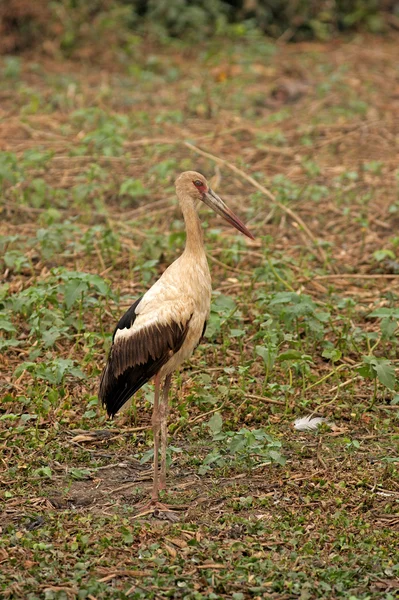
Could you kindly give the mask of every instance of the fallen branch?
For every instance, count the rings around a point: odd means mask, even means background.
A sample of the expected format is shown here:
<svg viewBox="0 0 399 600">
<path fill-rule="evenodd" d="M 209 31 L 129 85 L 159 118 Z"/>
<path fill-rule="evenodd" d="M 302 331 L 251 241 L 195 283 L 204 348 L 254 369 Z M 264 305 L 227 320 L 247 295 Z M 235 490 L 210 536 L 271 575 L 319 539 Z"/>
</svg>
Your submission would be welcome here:
<svg viewBox="0 0 399 600">
<path fill-rule="evenodd" d="M 334 273 L 334 274 L 315 276 L 313 279 L 317 280 L 338 279 L 395 279 L 399 278 L 399 274 L 359 274 L 353 273 L 349 274 L 341 273 Z"/>
<path fill-rule="evenodd" d="M 250 394 L 246 394 L 246 398 L 254 399 L 263 401 L 267 403 L 275 404 L 285 406 L 285 402 L 276 400 L 268 397 L 265 397 L 257 395 Z"/>
</svg>

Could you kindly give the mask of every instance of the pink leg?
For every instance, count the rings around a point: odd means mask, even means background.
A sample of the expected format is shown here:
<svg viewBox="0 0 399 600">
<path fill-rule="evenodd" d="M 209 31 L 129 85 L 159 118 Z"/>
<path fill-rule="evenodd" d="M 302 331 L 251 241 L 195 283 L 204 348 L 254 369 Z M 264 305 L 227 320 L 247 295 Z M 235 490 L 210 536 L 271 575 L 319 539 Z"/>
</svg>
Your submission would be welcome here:
<svg viewBox="0 0 399 600">
<path fill-rule="evenodd" d="M 166 461 L 167 439 L 168 420 L 169 406 L 168 396 L 171 382 L 171 375 L 168 375 L 165 380 L 163 390 L 163 395 L 160 410 L 161 434 L 161 462 L 160 485 L 160 489 L 166 489 Z"/>
<path fill-rule="evenodd" d="M 158 475 L 159 457 L 159 438 L 160 428 L 161 420 L 160 422 L 159 400 L 160 380 L 159 373 L 155 377 L 155 383 L 154 402 L 152 418 L 152 422 L 154 442 L 154 471 L 153 482 L 152 501 L 158 501 L 159 497 Z"/>
</svg>

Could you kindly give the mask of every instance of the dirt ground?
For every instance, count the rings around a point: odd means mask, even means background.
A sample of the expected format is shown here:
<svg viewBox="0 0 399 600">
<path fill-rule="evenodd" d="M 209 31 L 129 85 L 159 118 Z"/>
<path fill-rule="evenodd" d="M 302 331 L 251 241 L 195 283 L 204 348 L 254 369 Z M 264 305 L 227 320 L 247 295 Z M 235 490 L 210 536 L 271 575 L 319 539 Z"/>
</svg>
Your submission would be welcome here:
<svg viewBox="0 0 399 600">
<path fill-rule="evenodd" d="M 69 60 L 30 54 L 0 59 L 0 172 L 2 220 L 1 316 L 4 320 L 0 420 L 2 459 L 1 582 L 4 598 L 263 598 L 286 599 L 337 598 L 394 600 L 399 589 L 398 544 L 399 522 L 397 352 L 399 181 L 399 37 L 359 37 L 352 40 L 284 45 L 243 41 L 194 48 L 156 47 L 143 41 L 130 56 L 111 61 Z M 140 460 L 150 447 L 151 387 L 139 393 L 133 406 L 110 424 L 96 400 L 98 380 L 116 319 L 181 251 L 183 225 L 172 187 L 176 174 L 191 167 L 206 173 L 216 191 L 241 215 L 257 239 L 246 243 L 211 214 L 205 215 L 207 248 L 215 294 L 209 336 L 174 381 L 170 426 L 171 446 L 168 501 L 174 511 L 138 516 L 140 504 L 147 499 L 152 483 L 151 463 Z M 334 422 L 317 433 L 295 431 L 293 419 L 315 412 Z M 211 416 L 221 414 L 223 438 L 212 437 Z M 241 452 L 229 452 L 229 443 L 240 435 L 247 440 Z M 274 356 L 270 372 L 262 358 L 261 346 Z M 263 429 L 272 439 L 254 440 L 247 433 Z M 88 274 L 80 293 L 76 273 Z M 217 304 L 218 294 L 234 303 Z M 269 449 L 285 457 L 279 464 Z M 220 450 L 214 462 L 206 462 L 210 454 Z"/>
</svg>

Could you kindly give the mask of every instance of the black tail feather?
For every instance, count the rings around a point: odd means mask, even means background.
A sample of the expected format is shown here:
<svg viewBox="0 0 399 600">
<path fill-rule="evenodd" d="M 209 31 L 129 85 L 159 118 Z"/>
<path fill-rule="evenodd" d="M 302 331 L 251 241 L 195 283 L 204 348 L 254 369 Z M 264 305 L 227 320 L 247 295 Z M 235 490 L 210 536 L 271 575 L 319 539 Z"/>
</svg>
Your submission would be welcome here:
<svg viewBox="0 0 399 600">
<path fill-rule="evenodd" d="M 109 364 L 104 370 L 102 379 L 100 385 L 99 397 L 102 403 L 105 407 L 109 416 L 113 417 L 128 400 L 132 396 L 145 384 L 153 377 L 157 374 L 160 369 L 167 361 L 168 357 L 156 360 L 150 359 L 146 364 L 127 368 L 121 375 L 115 377 Z"/>
</svg>

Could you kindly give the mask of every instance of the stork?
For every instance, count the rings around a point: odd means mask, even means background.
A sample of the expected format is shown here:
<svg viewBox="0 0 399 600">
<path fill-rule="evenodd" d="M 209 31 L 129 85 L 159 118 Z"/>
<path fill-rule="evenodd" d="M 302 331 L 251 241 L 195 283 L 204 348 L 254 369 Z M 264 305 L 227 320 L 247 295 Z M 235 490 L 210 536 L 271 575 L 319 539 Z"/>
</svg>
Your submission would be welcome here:
<svg viewBox="0 0 399 600">
<path fill-rule="evenodd" d="M 202 201 L 248 238 L 254 239 L 248 229 L 211 188 L 203 175 L 194 171 L 185 171 L 175 181 L 177 195 L 186 225 L 186 246 L 181 256 L 170 265 L 152 287 L 127 310 L 115 328 L 107 362 L 102 374 L 99 390 L 99 397 L 111 418 L 149 379 L 155 378 L 155 387 L 152 420 L 154 447 L 154 470 L 151 506 L 159 505 L 159 490 L 166 489 L 166 466 L 168 399 L 172 373 L 191 355 L 203 336 L 210 310 L 211 292 L 211 278 L 204 246 L 202 230 L 196 207 Z M 161 458 L 159 475 L 159 438 L 161 438 Z M 160 392 L 161 381 L 163 385 L 162 396 Z"/>
</svg>

